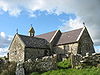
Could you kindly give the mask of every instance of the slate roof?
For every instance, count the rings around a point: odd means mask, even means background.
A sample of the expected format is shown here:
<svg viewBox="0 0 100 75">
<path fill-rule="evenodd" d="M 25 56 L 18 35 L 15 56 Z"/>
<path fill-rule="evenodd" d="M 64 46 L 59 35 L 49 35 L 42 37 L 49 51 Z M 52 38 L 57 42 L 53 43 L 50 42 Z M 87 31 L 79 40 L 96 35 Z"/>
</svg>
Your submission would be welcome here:
<svg viewBox="0 0 100 75">
<path fill-rule="evenodd" d="M 49 48 L 49 46 L 47 45 L 49 45 L 48 41 L 42 38 L 40 38 L 29 36 L 22 35 L 18 34 L 18 35 L 25 45 L 25 47 L 34 48 Z"/>
<path fill-rule="evenodd" d="M 35 36 L 36 37 L 46 39 L 49 43 L 50 41 L 55 33 L 56 33 L 57 30 L 50 32 L 39 35 Z"/>
<path fill-rule="evenodd" d="M 56 31 L 50 32 L 44 34 L 38 35 L 34 37 L 32 36 L 28 36 L 17 34 L 23 42 L 25 45 L 25 47 L 34 48 L 49 48 L 49 43 L 52 38 L 55 34 L 57 30 Z M 65 44 L 77 42 L 78 41 L 76 41 L 80 34 L 83 28 L 78 29 L 67 32 L 65 32 L 61 34 L 60 39 L 57 40 L 58 43 L 55 45 L 60 45 Z"/>
<path fill-rule="evenodd" d="M 66 44 L 76 42 L 76 41 L 80 34 L 83 28 L 79 28 L 79 29 L 74 30 L 62 33 L 63 34 L 59 37 L 61 38 L 59 39 L 57 44 L 55 45 L 59 45 Z M 35 36 L 37 37 L 45 39 L 49 42 L 50 42 L 50 40 L 56 32 L 58 30 L 51 32 L 39 35 Z"/>
<path fill-rule="evenodd" d="M 78 29 L 67 32 L 62 33 L 62 34 L 57 44 L 58 45 L 62 44 L 66 44 L 76 42 L 76 41 L 80 34 L 83 28 L 79 28 L 81 29 Z"/>
</svg>

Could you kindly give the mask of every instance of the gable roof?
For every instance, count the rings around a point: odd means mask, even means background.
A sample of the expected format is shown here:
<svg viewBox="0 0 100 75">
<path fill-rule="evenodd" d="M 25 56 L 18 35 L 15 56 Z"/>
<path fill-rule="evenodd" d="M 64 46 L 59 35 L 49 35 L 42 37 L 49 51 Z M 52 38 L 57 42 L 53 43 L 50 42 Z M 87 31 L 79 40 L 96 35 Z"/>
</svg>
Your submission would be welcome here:
<svg viewBox="0 0 100 75">
<path fill-rule="evenodd" d="M 31 36 L 28 36 L 17 34 L 21 40 L 22 40 L 25 45 L 25 47 L 32 48 L 49 48 L 48 44 L 49 46 L 49 43 L 47 42 L 48 41 L 42 38 L 39 38 Z"/>
<path fill-rule="evenodd" d="M 77 42 L 77 38 L 78 38 L 83 28 L 79 28 L 81 29 L 78 29 L 67 32 L 62 33 L 62 34 L 57 44 L 58 45 L 71 43 Z"/>
<path fill-rule="evenodd" d="M 81 35 L 82 33 L 83 28 L 79 28 L 79 29 L 74 30 L 62 33 L 59 39 L 57 44 L 55 45 L 60 45 L 65 44 L 77 42 L 80 37 L 80 33 Z M 50 41 L 55 34 L 57 30 L 52 32 L 51 32 L 39 35 L 35 36 L 37 37 L 45 39 L 49 42 L 50 42 Z"/>
<path fill-rule="evenodd" d="M 55 34 L 57 30 L 54 31 L 50 32 L 39 35 L 34 36 L 36 37 L 46 39 L 49 43 L 50 41 Z"/>
</svg>

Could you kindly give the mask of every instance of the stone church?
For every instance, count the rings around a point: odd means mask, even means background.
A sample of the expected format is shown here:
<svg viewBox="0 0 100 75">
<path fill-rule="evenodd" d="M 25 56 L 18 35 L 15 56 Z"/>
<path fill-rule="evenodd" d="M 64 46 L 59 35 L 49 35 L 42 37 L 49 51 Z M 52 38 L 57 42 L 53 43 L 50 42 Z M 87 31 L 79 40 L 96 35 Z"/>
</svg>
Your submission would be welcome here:
<svg viewBox="0 0 100 75">
<path fill-rule="evenodd" d="M 22 62 L 29 60 L 27 59 L 35 60 L 36 58 L 40 58 L 46 56 L 48 56 L 54 54 L 61 55 L 70 54 L 68 53 L 73 54 L 80 54 L 84 56 L 85 55 L 87 54 L 85 53 L 93 53 L 95 52 L 92 39 L 91 38 L 86 27 L 85 26 L 82 28 L 66 32 L 62 32 L 59 30 L 54 31 L 39 35 L 34 36 L 35 32 L 35 31 L 33 27 L 30 28 L 29 32 L 29 36 L 25 35 L 23 35 L 16 33 L 13 39 L 9 48 L 9 61 L 13 61 L 17 62 L 21 61 Z"/>
</svg>

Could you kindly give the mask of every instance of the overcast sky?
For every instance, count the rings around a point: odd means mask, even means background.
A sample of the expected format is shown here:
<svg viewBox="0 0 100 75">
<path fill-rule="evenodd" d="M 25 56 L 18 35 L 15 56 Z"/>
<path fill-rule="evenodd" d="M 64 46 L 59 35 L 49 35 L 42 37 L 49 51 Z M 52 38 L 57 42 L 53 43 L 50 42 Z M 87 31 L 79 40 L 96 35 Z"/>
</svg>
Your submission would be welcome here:
<svg viewBox="0 0 100 75">
<path fill-rule="evenodd" d="M 28 35 L 28 29 L 30 28 L 30 24 L 33 24 L 33 26 L 36 31 L 36 35 L 52 31 L 57 29 L 61 29 L 63 31 L 68 31 L 73 29 L 77 29 L 78 28 L 83 27 L 83 22 L 85 22 L 85 24 L 94 42 L 97 52 L 100 52 L 100 32 L 100 0 L 0 0 L 0 56 L 2 56 L 6 55 L 7 51 L 7 49 L 12 39 L 12 38 L 16 32 L 17 27 L 18 29 L 20 34 Z"/>
</svg>

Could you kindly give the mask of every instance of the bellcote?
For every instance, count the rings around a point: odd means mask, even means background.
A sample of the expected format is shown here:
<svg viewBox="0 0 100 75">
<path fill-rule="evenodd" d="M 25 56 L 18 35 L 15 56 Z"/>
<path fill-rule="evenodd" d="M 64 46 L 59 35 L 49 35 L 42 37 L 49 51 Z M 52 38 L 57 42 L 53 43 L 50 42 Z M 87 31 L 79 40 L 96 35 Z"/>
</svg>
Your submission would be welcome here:
<svg viewBox="0 0 100 75">
<path fill-rule="evenodd" d="M 35 32 L 34 28 L 31 26 L 31 28 L 29 30 L 29 36 L 34 36 Z"/>
</svg>

